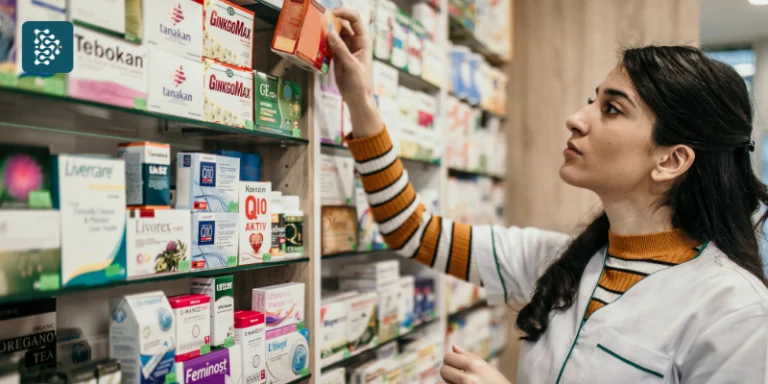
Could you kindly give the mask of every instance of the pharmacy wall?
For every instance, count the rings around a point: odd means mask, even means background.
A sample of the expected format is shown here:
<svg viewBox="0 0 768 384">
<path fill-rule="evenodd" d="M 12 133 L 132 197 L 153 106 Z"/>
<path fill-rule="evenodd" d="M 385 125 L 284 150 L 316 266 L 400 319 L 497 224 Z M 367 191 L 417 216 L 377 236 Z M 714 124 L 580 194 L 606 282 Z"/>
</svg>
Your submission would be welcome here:
<svg viewBox="0 0 768 384">
<path fill-rule="evenodd" d="M 697 45 L 699 38 L 699 4 L 698 0 L 642 1 L 607 0 L 591 1 L 543 0 L 531 1 L 519 0 L 514 3 L 514 59 L 507 69 L 509 77 L 508 122 L 504 125 L 508 138 L 507 155 L 507 177 L 504 184 L 506 221 L 511 225 L 532 226 L 572 233 L 599 208 L 599 202 L 592 193 L 571 187 L 561 182 L 558 172 L 562 159 L 559 155 L 570 134 L 565 127 L 565 119 L 583 106 L 588 97 L 593 96 L 595 87 L 616 64 L 620 47 L 653 43 L 688 44 Z M 517 361 L 517 348 L 509 348 L 501 358 L 505 363 L 502 368 L 507 377 L 515 377 Z M 514 327 L 510 327 L 512 341 L 518 339 Z M 514 311 L 510 311 L 510 319 L 514 320 Z"/>
</svg>

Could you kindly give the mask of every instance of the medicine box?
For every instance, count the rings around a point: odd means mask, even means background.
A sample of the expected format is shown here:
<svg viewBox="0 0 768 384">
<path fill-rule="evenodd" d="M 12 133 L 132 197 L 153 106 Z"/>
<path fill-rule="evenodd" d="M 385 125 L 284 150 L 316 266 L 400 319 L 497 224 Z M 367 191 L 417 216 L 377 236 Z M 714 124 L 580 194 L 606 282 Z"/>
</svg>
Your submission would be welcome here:
<svg viewBox="0 0 768 384">
<path fill-rule="evenodd" d="M 411 331 L 414 325 L 415 307 L 415 280 L 413 276 L 402 276 L 397 283 L 399 287 L 398 300 L 398 319 L 400 323 L 400 327 L 399 334 L 405 334 Z"/>
<path fill-rule="evenodd" d="M 67 0 L 48 0 L 44 1 L 22 0 L 3 0 L 0 15 L 4 21 L 3 34 L 5 42 L 0 50 L 0 84 L 7 87 L 14 87 L 62 96 L 66 94 L 66 73 L 39 75 L 34 75 L 24 72 L 22 66 L 22 54 L 21 49 L 23 42 L 21 27 L 26 21 L 53 21 L 62 22 L 67 20 Z"/>
<path fill-rule="evenodd" d="M 77 26 L 83 26 L 93 30 L 105 30 L 117 35 L 123 35 L 126 31 L 126 1 L 132 0 L 92 0 L 90 1 L 71 1 L 69 5 L 69 19 Z"/>
<path fill-rule="evenodd" d="M 319 73 L 327 73 L 332 55 L 330 48 L 327 42 L 328 34 L 332 27 L 338 34 L 341 27 L 340 22 L 325 8 L 314 0 L 296 0 L 283 3 L 279 18 L 272 41 L 271 50 L 307 71 Z"/>
<path fill-rule="evenodd" d="M 346 369 L 343 367 L 339 367 L 323 373 L 322 374 L 319 381 L 320 384 L 346 384 Z"/>
<path fill-rule="evenodd" d="M 254 13 L 244 8 L 225 0 L 205 0 L 204 4 L 203 37 L 203 56 L 224 63 L 250 70 L 252 66 L 253 36 Z"/>
<path fill-rule="evenodd" d="M 176 364 L 176 384 L 182 384 L 213 383 L 242 383 L 241 350 L 240 346 L 236 345 L 231 347 L 215 350 L 205 355 Z"/>
<path fill-rule="evenodd" d="M 175 370 L 174 362 L 176 341 L 175 336 L 176 323 L 172 309 L 166 297 L 161 290 L 110 299 L 111 319 L 109 333 L 109 356 L 120 361 L 122 369 L 122 374 L 124 382 L 145 383 L 163 383 L 167 374 L 174 374 Z"/>
<path fill-rule="evenodd" d="M 263 313 L 245 310 L 240 310 L 235 312 L 235 343 L 241 348 L 243 377 L 243 384 L 261 384 L 267 382 L 266 357 L 265 322 L 265 317 Z"/>
<path fill-rule="evenodd" d="M 211 345 L 215 347 L 230 346 L 234 343 L 235 332 L 234 323 L 234 280 L 232 275 L 223 275 L 225 276 L 194 278 L 190 279 L 190 292 L 194 294 L 203 294 L 209 296 L 212 304 L 209 316 L 210 320 L 211 338 L 212 336 Z"/>
<path fill-rule="evenodd" d="M 280 384 L 292 382 L 309 374 L 309 329 L 303 329 L 296 331 L 286 332 L 286 327 L 272 330 L 266 330 L 267 348 L 266 354 L 269 384 Z"/>
<path fill-rule="evenodd" d="M 391 57 L 393 48 L 393 28 L 395 25 L 395 16 L 397 13 L 397 6 L 393 1 L 387 0 L 378 0 L 375 5 L 374 36 L 373 46 L 374 56 L 379 59 L 385 61 L 389 61 Z"/>
<path fill-rule="evenodd" d="M 3 342 L 3 358 L 7 361 L 11 362 L 23 372 L 32 372 L 56 367 L 57 358 L 56 353 L 56 333 L 57 327 L 56 298 L 46 298 L 38 300 L 0 305 L 0 338 Z"/>
<path fill-rule="evenodd" d="M 436 304 L 435 283 L 434 279 L 426 277 L 416 277 L 414 282 L 415 286 L 415 313 L 414 318 L 415 322 L 426 322 L 436 318 Z"/>
<path fill-rule="evenodd" d="M 399 260 L 388 260 L 380 262 L 348 264 L 343 266 L 338 276 L 342 278 L 362 280 L 373 280 L 377 287 L 389 283 L 395 282 L 400 278 L 399 269 Z"/>
<path fill-rule="evenodd" d="M 394 282 L 381 287 L 377 290 L 378 300 L 377 310 L 378 332 L 378 342 L 380 343 L 395 339 L 399 334 L 400 324 L 399 319 L 400 303 L 399 305 L 400 291 L 400 287 L 398 283 Z"/>
<path fill-rule="evenodd" d="M 377 345 L 377 334 L 378 330 L 377 323 L 377 311 L 378 295 L 374 292 L 367 292 L 348 299 L 348 341 L 350 353 L 355 354 Z"/>
<path fill-rule="evenodd" d="M 396 99 L 398 95 L 399 79 L 399 73 L 397 69 L 392 66 L 380 61 L 373 61 L 372 65 L 373 87 L 375 95 L 381 98 Z"/>
<path fill-rule="evenodd" d="M 191 271 L 206 270 L 237 266 L 238 234 L 238 213 L 214 213 L 192 212 L 192 240 L 191 263 Z"/>
<path fill-rule="evenodd" d="M 271 257 L 270 253 L 272 232 L 271 227 L 271 191 L 272 187 L 270 182 L 252 182 L 240 181 L 239 205 L 241 208 L 239 214 L 239 244 L 238 265 L 245 265 L 269 261 Z"/>
<path fill-rule="evenodd" d="M 141 206 L 157 208 L 169 208 L 170 202 L 170 165 L 171 159 L 170 146 L 167 144 L 147 142 L 131 142 L 118 145 L 118 156 L 125 162 L 126 174 L 126 203 L 130 206 Z"/>
<path fill-rule="evenodd" d="M 189 272 L 191 264 L 191 251 L 190 247 L 191 231 L 191 216 L 189 211 L 179 210 L 128 209 L 126 215 L 126 258 L 127 278 L 146 277 L 164 273 Z"/>
<path fill-rule="evenodd" d="M 350 297 L 322 297 L 320 316 L 320 351 L 321 367 L 332 364 L 350 356 L 348 344 L 348 305 L 347 301 Z"/>
<path fill-rule="evenodd" d="M 342 98 L 337 88 L 333 79 L 334 74 L 331 68 L 326 75 L 315 74 L 314 89 L 314 125 L 319 128 L 322 143 L 341 145 L 343 141 L 342 122 Z M 333 67 L 333 62 L 330 67 Z"/>
<path fill-rule="evenodd" d="M 148 104 L 149 111 L 182 117 L 197 120 L 203 120 L 203 66 L 201 62 L 174 55 L 159 48 L 149 48 L 149 56 L 152 63 L 149 69 Z"/>
<path fill-rule="evenodd" d="M 253 120 L 253 71 L 244 69 L 209 59 L 203 59 L 203 94 L 204 98 L 203 113 L 203 121 L 243 128 L 252 128 Z"/>
<path fill-rule="evenodd" d="M 274 76 L 259 72 L 254 72 L 254 87 L 257 91 L 254 103 L 254 124 L 260 129 L 292 136 L 300 136 L 299 124 L 301 117 L 302 91 L 300 84 Z"/>
<path fill-rule="evenodd" d="M 240 162 L 238 158 L 200 153 L 179 152 L 177 156 L 176 189 L 176 209 L 188 209 L 198 212 L 238 212 L 240 168 Z"/>
<path fill-rule="evenodd" d="M 128 108 L 147 109 L 148 82 L 148 70 L 147 53 L 144 45 L 137 45 L 124 40 L 74 25 L 74 69 L 68 74 L 68 88 L 69 96 L 101 103 L 116 105 Z M 119 3 L 120 1 L 96 0 L 100 3 Z M 87 2 L 74 2 L 82 5 Z"/>
<path fill-rule="evenodd" d="M 260 288 L 254 288 L 252 292 L 252 300 L 251 309 L 265 314 L 267 331 L 276 328 L 287 327 L 291 327 L 295 329 L 300 329 L 304 328 L 304 317 L 305 285 L 302 283 L 287 283 Z"/>
<path fill-rule="evenodd" d="M 4 296 L 28 292 L 56 290 L 60 285 L 60 215 L 58 211 L 48 210 L 0 210 L 0 273 L 3 277 L 3 283 L 0 287 L 0 295 Z"/>
<path fill-rule="evenodd" d="M 203 21 L 202 0 L 153 0 L 151 4 L 147 2 L 143 7 L 143 43 L 149 48 L 158 50 L 180 58 L 192 60 L 198 63 L 201 61 L 203 46 L 203 31 L 201 27 Z M 160 64 L 153 57 L 152 62 L 153 66 Z"/>
<path fill-rule="evenodd" d="M 176 322 L 175 330 L 176 348 L 175 361 L 180 362 L 192 359 L 205 354 L 209 352 L 211 347 L 210 342 L 210 310 L 211 304 L 209 296 L 201 294 L 191 294 L 169 297 L 168 300 L 173 311 Z"/>
<path fill-rule="evenodd" d="M 62 286 L 103 284 L 109 281 L 125 279 L 126 275 L 125 163 L 119 159 L 70 155 L 58 155 L 53 158 L 54 207 L 60 211 L 62 248 L 61 253 L 61 272 Z"/>
<path fill-rule="evenodd" d="M 320 199 L 322 205 L 340 206 L 347 205 L 354 205 L 355 189 L 355 165 L 353 157 L 336 155 L 320 154 Z"/>
</svg>

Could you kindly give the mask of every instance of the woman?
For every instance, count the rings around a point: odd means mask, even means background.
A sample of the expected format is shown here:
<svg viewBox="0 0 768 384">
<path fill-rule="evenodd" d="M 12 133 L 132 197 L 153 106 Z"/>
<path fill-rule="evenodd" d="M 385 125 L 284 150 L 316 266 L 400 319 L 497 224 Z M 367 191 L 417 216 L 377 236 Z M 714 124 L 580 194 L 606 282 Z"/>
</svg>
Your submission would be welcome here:
<svg viewBox="0 0 768 384">
<path fill-rule="evenodd" d="M 745 84 L 734 70 L 690 47 L 649 47 L 625 50 L 620 62 L 597 88 L 595 98 L 565 121 L 572 138 L 567 143 L 559 176 L 569 184 L 591 190 L 600 197 L 604 210 L 575 238 L 543 230 L 466 225 L 428 214 L 418 199 L 394 151 L 372 97 L 370 80 L 371 52 L 365 28 L 355 13 L 343 9 L 333 12 L 352 27 L 328 38 L 335 55 L 336 80 L 350 111 L 354 131 L 348 141 L 374 214 L 387 243 L 401 255 L 486 287 L 491 303 L 528 302 L 518 315 L 517 326 L 524 334 L 517 382 L 521 383 L 768 383 L 768 295 L 752 217 L 760 203 L 768 203 L 767 189 L 753 174 L 750 163 L 752 112 Z M 507 380 L 478 357 L 454 347 L 446 356 L 440 374 L 447 383 L 501 383 Z"/>
</svg>

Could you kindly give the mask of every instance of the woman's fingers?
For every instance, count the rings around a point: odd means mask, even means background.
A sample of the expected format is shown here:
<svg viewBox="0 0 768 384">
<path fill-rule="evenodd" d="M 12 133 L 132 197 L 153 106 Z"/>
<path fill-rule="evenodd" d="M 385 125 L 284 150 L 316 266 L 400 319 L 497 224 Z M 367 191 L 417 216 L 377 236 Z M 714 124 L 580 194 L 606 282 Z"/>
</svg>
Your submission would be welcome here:
<svg viewBox="0 0 768 384">
<path fill-rule="evenodd" d="M 333 10 L 333 15 L 343 20 L 348 21 L 353 32 L 357 36 L 365 36 L 367 33 L 367 26 L 363 22 L 359 14 L 359 12 L 352 10 L 344 8 L 337 8 Z"/>
<path fill-rule="evenodd" d="M 464 377 L 465 373 L 460 370 L 448 365 L 443 365 L 440 370 L 440 376 L 446 383 L 451 384 L 461 384 L 465 383 Z"/>
<path fill-rule="evenodd" d="M 352 60 L 354 59 L 347 45 L 344 41 L 335 30 L 331 30 L 328 35 L 328 42 L 332 51 L 334 56 L 334 60 L 341 61 L 341 64 L 350 65 Z"/>
<path fill-rule="evenodd" d="M 461 370 L 467 370 L 469 369 L 472 358 L 464 355 L 458 354 L 454 352 L 450 352 L 445 354 L 444 360 L 444 364 L 455 368 Z"/>
</svg>

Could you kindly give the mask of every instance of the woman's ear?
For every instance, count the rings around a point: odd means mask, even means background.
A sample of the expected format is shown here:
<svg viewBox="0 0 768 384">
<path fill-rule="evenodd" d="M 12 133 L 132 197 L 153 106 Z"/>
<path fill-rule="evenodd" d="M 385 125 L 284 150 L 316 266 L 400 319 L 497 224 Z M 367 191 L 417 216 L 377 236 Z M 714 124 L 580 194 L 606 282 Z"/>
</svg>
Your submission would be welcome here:
<svg viewBox="0 0 768 384">
<path fill-rule="evenodd" d="M 691 166 L 695 158 L 695 153 L 693 149 L 686 145 L 677 145 L 675 146 L 658 148 L 654 153 L 658 160 L 651 173 L 652 180 L 656 182 L 662 182 L 672 181 L 683 175 Z"/>
</svg>

